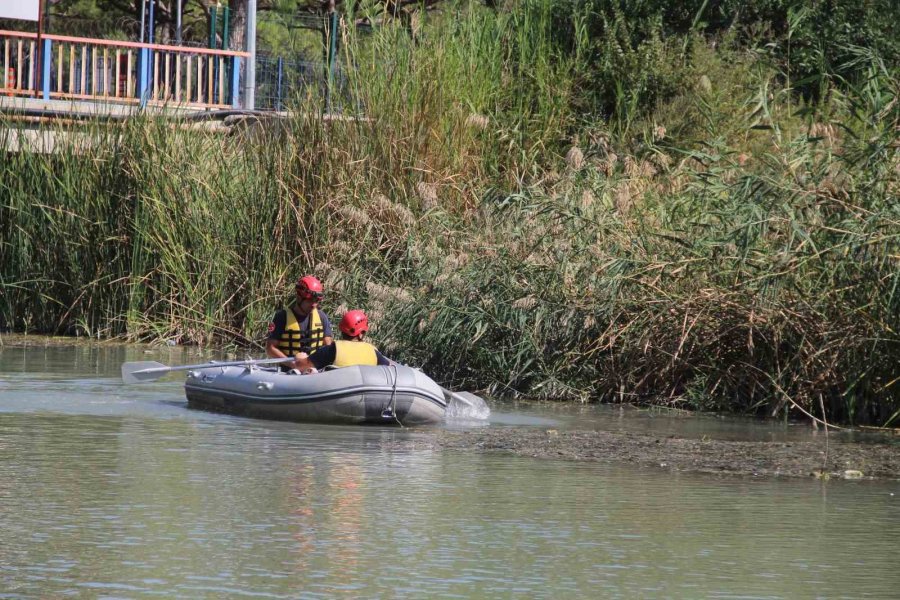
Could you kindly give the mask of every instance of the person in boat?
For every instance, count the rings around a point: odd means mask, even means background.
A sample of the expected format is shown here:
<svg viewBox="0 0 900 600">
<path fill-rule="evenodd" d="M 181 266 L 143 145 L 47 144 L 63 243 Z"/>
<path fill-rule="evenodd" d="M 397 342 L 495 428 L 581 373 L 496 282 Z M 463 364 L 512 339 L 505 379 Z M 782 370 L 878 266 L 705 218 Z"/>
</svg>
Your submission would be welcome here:
<svg viewBox="0 0 900 600">
<path fill-rule="evenodd" d="M 350 310 L 343 317 L 339 325 L 343 339 L 336 341 L 330 345 L 321 347 L 311 354 L 301 353 L 294 362 L 294 368 L 301 373 L 309 373 L 323 369 L 328 366 L 341 367 L 359 365 L 388 365 L 393 363 L 371 344 L 363 340 L 368 329 L 368 320 L 366 314 L 361 310 Z"/>
<path fill-rule="evenodd" d="M 276 311 L 269 325 L 266 346 L 266 354 L 271 358 L 287 358 L 284 367 L 290 369 L 293 365 L 292 359 L 301 354 L 308 354 L 333 343 L 332 325 L 326 313 L 318 307 L 324 295 L 323 285 L 319 280 L 311 275 L 306 275 L 298 280 L 295 287 L 296 302 L 288 308 Z"/>
</svg>

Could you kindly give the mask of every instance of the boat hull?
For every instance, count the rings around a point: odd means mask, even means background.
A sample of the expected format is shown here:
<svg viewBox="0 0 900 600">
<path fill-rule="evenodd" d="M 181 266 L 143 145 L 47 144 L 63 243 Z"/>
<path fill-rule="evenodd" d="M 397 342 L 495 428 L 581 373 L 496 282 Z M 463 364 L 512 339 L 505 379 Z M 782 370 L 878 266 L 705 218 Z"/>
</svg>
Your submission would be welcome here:
<svg viewBox="0 0 900 600">
<path fill-rule="evenodd" d="M 311 375 L 291 375 L 273 369 L 248 367 L 212 367 L 190 371 L 184 385 L 189 407 L 257 418 L 306 422 L 353 424 L 401 424 L 405 426 L 436 424 L 443 420 L 447 402 L 444 392 L 435 382 L 419 371 L 405 366 L 352 366 Z"/>
</svg>

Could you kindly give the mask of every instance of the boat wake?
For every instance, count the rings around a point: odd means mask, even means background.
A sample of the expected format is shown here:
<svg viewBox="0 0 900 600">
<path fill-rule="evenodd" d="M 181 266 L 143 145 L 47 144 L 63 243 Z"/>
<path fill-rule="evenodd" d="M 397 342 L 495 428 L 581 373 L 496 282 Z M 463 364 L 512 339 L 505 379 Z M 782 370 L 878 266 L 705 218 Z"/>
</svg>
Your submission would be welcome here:
<svg viewBox="0 0 900 600">
<path fill-rule="evenodd" d="M 465 392 L 454 392 L 451 397 L 445 413 L 445 418 L 452 419 L 481 420 L 487 420 L 491 413 L 490 409 L 484 400 L 478 396 Z"/>
</svg>

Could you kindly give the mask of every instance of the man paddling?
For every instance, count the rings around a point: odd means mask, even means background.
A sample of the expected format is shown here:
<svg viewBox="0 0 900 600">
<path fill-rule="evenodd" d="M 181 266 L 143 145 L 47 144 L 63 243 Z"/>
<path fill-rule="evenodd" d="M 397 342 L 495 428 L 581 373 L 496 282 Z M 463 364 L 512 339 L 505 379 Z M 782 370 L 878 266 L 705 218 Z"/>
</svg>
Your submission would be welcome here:
<svg viewBox="0 0 900 600">
<path fill-rule="evenodd" d="M 341 367 L 359 365 L 390 365 L 392 361 L 379 352 L 374 346 L 363 340 L 368 328 L 368 320 L 366 314 L 361 310 L 351 310 L 344 315 L 339 325 L 343 340 L 336 341 L 330 345 L 321 347 L 311 354 L 301 353 L 295 360 L 293 366 L 302 373 L 312 372 L 314 368 L 320 370 L 328 366 Z"/>
<path fill-rule="evenodd" d="M 266 355 L 272 358 L 284 358 L 289 359 L 282 365 L 288 368 L 292 366 L 291 358 L 302 354 L 307 354 L 323 347 L 327 347 L 333 343 L 332 327 L 327 314 L 317 307 L 324 295 L 322 283 L 310 274 L 298 279 L 295 287 L 296 301 L 290 308 L 277 310 L 269 326 L 266 347 Z"/>
</svg>

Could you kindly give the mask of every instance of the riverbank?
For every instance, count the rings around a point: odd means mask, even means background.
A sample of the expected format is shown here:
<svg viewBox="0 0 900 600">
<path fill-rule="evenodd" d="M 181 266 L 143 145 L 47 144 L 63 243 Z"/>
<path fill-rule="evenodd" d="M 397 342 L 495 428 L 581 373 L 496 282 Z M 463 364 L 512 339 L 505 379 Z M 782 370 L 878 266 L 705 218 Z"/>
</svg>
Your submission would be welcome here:
<svg viewBox="0 0 900 600">
<path fill-rule="evenodd" d="M 752 477 L 801 477 L 900 480 L 900 430 L 867 431 L 861 430 L 834 432 L 827 436 L 821 430 L 815 440 L 793 438 L 780 441 L 717 439 L 715 433 L 698 437 L 664 432 L 578 430 L 569 425 L 557 428 L 515 427 L 495 425 L 472 430 L 436 429 L 427 434 L 397 443 L 402 449 L 477 452 L 497 452 L 533 458 L 619 463 L 674 472 L 689 472 Z M 83 338 L 6 334 L 1 334 L 0 348 L 17 348 L 37 350 L 78 346 L 104 348 L 128 346 L 149 352 L 160 352 L 157 348 L 111 340 L 99 342 Z M 166 350 L 179 353 L 171 359 L 173 363 L 202 360 L 205 353 L 198 349 L 170 347 Z"/>
<path fill-rule="evenodd" d="M 470 431 L 440 430 L 430 437 L 410 441 L 408 446 L 417 449 L 495 452 L 544 459 L 621 463 L 676 472 L 688 472 L 751 477 L 803 477 L 857 479 L 900 479 L 900 437 L 892 438 L 885 436 L 884 441 L 849 441 L 844 437 L 834 434 L 819 441 L 764 442 L 756 441 L 733 441 L 601 431 L 565 431 L 550 429 L 492 427 Z"/>
</svg>

